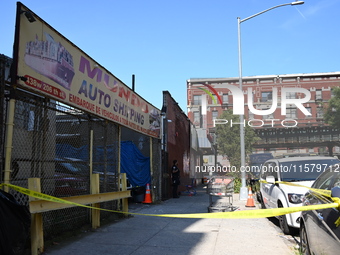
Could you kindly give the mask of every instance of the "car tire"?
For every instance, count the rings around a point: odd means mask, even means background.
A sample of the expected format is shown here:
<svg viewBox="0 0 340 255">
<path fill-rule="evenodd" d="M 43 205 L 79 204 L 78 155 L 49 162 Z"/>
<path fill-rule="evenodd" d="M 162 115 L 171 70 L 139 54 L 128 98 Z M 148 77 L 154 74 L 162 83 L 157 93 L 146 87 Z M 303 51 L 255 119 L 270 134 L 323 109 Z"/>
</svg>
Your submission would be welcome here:
<svg viewBox="0 0 340 255">
<path fill-rule="evenodd" d="M 303 223 L 301 223 L 300 230 L 300 245 L 299 243 L 300 250 L 300 254 L 303 255 L 308 255 L 312 254 L 310 252 L 308 240 L 307 235 L 306 229 Z"/>
<path fill-rule="evenodd" d="M 257 191 L 256 193 L 256 197 L 258 202 L 261 203 L 261 201 L 262 201 L 260 192 Z"/>
<path fill-rule="evenodd" d="M 287 215 L 281 215 L 278 217 L 280 228 L 285 235 L 294 235 L 296 233 L 295 229 L 289 226 L 287 220 Z M 278 208 L 283 208 L 283 206 L 280 201 L 278 204 Z"/>
<path fill-rule="evenodd" d="M 287 235 L 291 234 L 290 227 L 289 227 L 287 222 L 286 215 L 282 215 L 278 217 L 279 221 L 280 228 L 283 232 L 283 233 Z"/>
<path fill-rule="evenodd" d="M 266 209 L 266 207 L 263 200 L 262 194 L 259 192 L 259 201 L 261 205 L 261 209 Z"/>
</svg>

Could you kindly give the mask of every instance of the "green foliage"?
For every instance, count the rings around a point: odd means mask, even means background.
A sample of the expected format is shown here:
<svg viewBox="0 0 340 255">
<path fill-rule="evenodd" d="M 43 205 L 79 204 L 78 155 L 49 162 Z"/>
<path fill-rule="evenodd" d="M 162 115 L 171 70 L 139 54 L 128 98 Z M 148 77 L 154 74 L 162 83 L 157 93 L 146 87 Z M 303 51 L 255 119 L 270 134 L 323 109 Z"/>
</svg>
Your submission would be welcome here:
<svg viewBox="0 0 340 255">
<path fill-rule="evenodd" d="M 340 87 L 333 87 L 332 90 L 334 97 L 333 97 L 328 101 L 328 105 L 325 112 L 324 117 L 325 122 L 336 128 L 340 128 Z"/>
<path fill-rule="evenodd" d="M 240 191 L 240 189 L 242 185 L 241 176 L 240 178 L 240 173 L 238 172 L 230 172 L 225 175 L 235 178 L 234 179 L 234 193 L 239 193 Z"/>
<path fill-rule="evenodd" d="M 240 193 L 240 189 L 242 185 L 242 182 L 240 177 L 238 177 L 234 179 L 234 192 L 236 193 Z"/>
<path fill-rule="evenodd" d="M 233 123 L 239 123 L 239 115 L 233 115 L 231 109 L 223 112 L 219 118 L 228 120 L 228 123 L 216 125 L 217 142 L 218 146 L 219 154 L 227 155 L 231 165 L 237 167 L 239 170 L 241 165 L 240 148 L 240 124 L 236 124 L 230 125 L 231 119 Z M 247 125 L 244 128 L 245 135 L 244 138 L 245 146 L 245 150 L 246 154 L 252 153 L 252 145 L 259 139 L 256 135 L 253 129 Z"/>
</svg>

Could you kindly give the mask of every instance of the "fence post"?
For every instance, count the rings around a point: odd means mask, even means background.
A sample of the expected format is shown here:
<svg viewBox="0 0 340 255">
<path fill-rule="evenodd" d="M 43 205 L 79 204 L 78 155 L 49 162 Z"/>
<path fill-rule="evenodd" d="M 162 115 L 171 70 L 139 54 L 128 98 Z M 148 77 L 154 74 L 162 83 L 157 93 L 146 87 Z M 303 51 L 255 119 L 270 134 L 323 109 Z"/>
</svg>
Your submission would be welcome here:
<svg viewBox="0 0 340 255">
<path fill-rule="evenodd" d="M 119 183 L 121 183 L 121 191 L 126 191 L 127 189 L 127 184 L 126 173 L 121 173 L 120 176 L 121 179 Z M 128 211 L 128 198 L 123 198 L 122 201 L 122 211 L 127 213 Z M 124 217 L 128 216 L 126 215 L 128 214 L 124 214 Z"/>
<path fill-rule="evenodd" d="M 7 117 L 6 128 L 7 128 L 5 140 L 5 157 L 4 178 L 4 183 L 9 184 L 10 184 L 11 163 L 12 153 L 14 125 L 15 105 L 16 100 L 13 98 L 11 98 L 9 102 Z M 5 186 L 4 189 L 5 192 L 9 192 L 9 190 L 8 186 Z M 11 97 L 13 97 L 13 93 L 15 92 L 11 91 Z"/>
<path fill-rule="evenodd" d="M 99 184 L 99 174 L 92 174 L 91 177 L 91 194 L 99 194 L 100 189 Z M 100 227 L 100 210 L 95 209 L 91 209 L 91 214 L 92 228 L 95 229 L 99 227 Z M 100 203 L 96 203 L 91 205 L 94 207 L 99 208 L 100 208 Z"/>
<path fill-rule="evenodd" d="M 37 255 L 42 253 L 44 249 L 43 223 L 42 214 L 40 213 L 36 213 L 31 215 L 31 254 L 33 255 Z M 28 181 L 28 189 L 38 192 L 41 192 L 41 187 L 40 178 L 29 178 Z M 29 201 L 39 200 L 38 199 L 31 197 L 29 197 Z"/>
<path fill-rule="evenodd" d="M 153 139 L 152 137 L 149 137 L 149 141 L 150 159 L 150 174 L 151 178 L 150 183 L 151 197 L 153 201 L 157 200 L 154 187 L 156 183 L 152 183 L 152 181 L 154 178 L 154 166 L 153 162 L 154 162 Z"/>
</svg>

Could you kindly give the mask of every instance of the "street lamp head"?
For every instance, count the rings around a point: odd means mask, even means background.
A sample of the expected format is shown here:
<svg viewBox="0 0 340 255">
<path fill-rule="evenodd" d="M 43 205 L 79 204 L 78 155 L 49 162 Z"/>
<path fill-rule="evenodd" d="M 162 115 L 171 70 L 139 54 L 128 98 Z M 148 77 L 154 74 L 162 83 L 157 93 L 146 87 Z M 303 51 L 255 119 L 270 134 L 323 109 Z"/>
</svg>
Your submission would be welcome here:
<svg viewBox="0 0 340 255">
<path fill-rule="evenodd" d="M 294 1 L 296 2 L 292 2 L 291 5 L 300 5 L 304 4 L 304 1 Z"/>
</svg>

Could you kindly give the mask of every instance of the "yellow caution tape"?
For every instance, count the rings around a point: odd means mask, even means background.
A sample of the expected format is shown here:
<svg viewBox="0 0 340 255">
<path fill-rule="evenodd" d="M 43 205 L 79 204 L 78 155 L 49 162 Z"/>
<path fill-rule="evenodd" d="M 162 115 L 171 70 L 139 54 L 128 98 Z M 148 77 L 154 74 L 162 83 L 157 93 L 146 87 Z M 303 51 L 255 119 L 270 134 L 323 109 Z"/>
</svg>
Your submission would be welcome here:
<svg viewBox="0 0 340 255">
<path fill-rule="evenodd" d="M 77 206 L 85 207 L 87 208 L 100 210 L 112 212 L 122 213 L 126 213 L 128 212 L 117 211 L 101 208 L 84 205 L 73 202 L 60 198 L 59 198 L 45 194 L 38 192 L 25 188 L 18 186 L 10 184 L 6 184 L 2 183 L 1 185 L 0 183 L 0 188 L 3 186 L 7 186 L 23 194 L 27 195 L 31 197 L 37 198 L 42 200 L 54 202 L 66 204 Z M 130 214 L 132 213 L 127 213 Z"/>
<path fill-rule="evenodd" d="M 318 194 L 319 194 L 323 195 L 327 197 L 331 197 L 331 191 L 329 190 L 317 189 L 302 185 L 290 182 L 276 181 L 278 182 L 274 182 L 277 183 L 285 184 L 287 185 L 301 187 L 306 188 Z"/>
<path fill-rule="evenodd" d="M 338 204 L 339 205 L 334 208 L 338 208 L 339 211 L 340 209 L 340 198 L 334 197 L 331 196 L 331 192 L 330 190 L 326 190 L 318 189 L 313 188 L 298 184 L 290 182 L 287 182 L 277 181 L 274 183 L 279 183 L 288 185 L 293 186 L 306 188 L 310 190 L 316 194 L 314 195 L 320 198 L 322 196 L 328 197 L 332 199 L 334 203 Z M 340 216 L 334 223 L 336 227 L 339 227 L 340 225 Z M 264 183 L 268 183 L 268 182 L 260 180 L 260 182 Z M 322 209 L 320 208 L 316 208 L 318 209 L 309 209 L 311 210 L 315 210 Z M 315 205 L 319 207 L 321 205 Z M 321 208 L 323 209 L 325 209 L 325 208 Z"/>
<path fill-rule="evenodd" d="M 315 193 L 315 197 L 316 195 L 318 197 L 323 196 L 331 198 L 334 202 L 339 204 L 339 211 L 340 209 L 340 199 L 336 197 L 332 197 L 331 195 L 331 191 L 329 190 L 317 189 L 302 185 L 290 182 L 277 181 L 274 183 L 284 184 L 292 186 L 300 187 L 308 189 Z M 268 183 L 265 181 L 261 181 L 260 179 L 260 182 L 264 183 Z"/>
<path fill-rule="evenodd" d="M 282 215 L 301 211 L 316 210 L 332 208 L 340 207 L 340 203 L 339 199 L 333 199 L 336 201 L 333 203 L 325 204 L 294 207 L 285 208 L 267 209 L 236 211 L 229 212 L 207 213 L 181 214 L 144 214 L 127 212 L 117 211 L 100 208 L 79 204 L 38 192 L 14 185 L 10 184 L 0 184 L 0 189 L 2 185 L 3 186 L 7 186 L 19 192 L 27 195 L 32 197 L 48 201 L 67 204 L 84 207 L 88 208 L 112 212 L 147 216 L 163 217 L 184 218 L 229 218 L 238 219 L 255 218 L 259 218 L 274 217 Z M 336 221 L 340 224 L 340 220 Z"/>
<path fill-rule="evenodd" d="M 335 222 L 336 227 L 339 227 L 340 225 L 340 216 Z"/>
<path fill-rule="evenodd" d="M 327 190 L 319 189 L 317 189 L 302 185 L 290 182 L 277 181 L 274 183 L 280 184 L 284 184 L 286 185 L 299 187 L 306 188 L 318 194 L 319 194 L 323 195 L 327 197 L 331 197 L 331 191 Z M 260 180 L 259 182 L 268 184 L 269 183 L 263 180 Z"/>
<path fill-rule="evenodd" d="M 284 208 L 268 209 L 248 210 L 240 211 L 227 212 L 211 213 L 184 214 L 175 214 L 153 215 L 156 216 L 166 217 L 187 218 L 225 218 L 238 219 L 257 218 L 261 218 L 274 217 L 286 214 L 302 211 L 315 210 L 333 208 L 338 206 L 338 203 L 329 203 L 331 204 L 315 205 L 295 207 Z"/>
</svg>

